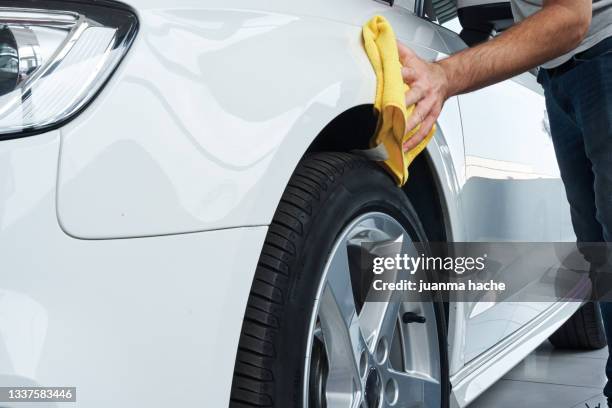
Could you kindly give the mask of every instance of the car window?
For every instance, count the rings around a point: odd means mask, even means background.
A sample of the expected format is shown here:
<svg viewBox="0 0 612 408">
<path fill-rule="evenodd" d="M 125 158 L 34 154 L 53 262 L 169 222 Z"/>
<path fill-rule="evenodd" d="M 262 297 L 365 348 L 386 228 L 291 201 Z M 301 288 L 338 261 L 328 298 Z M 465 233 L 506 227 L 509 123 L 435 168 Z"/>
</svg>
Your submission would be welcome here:
<svg viewBox="0 0 612 408">
<path fill-rule="evenodd" d="M 461 32 L 462 28 L 458 17 L 455 16 L 454 18 L 441 24 L 444 27 L 458 34 Z"/>
<path fill-rule="evenodd" d="M 432 10 L 433 14 L 438 22 L 443 25 L 448 22 L 452 20 L 457 18 L 457 0 L 428 0 L 426 3 L 426 8 L 428 4 Z"/>
<path fill-rule="evenodd" d="M 425 7 L 428 11 L 428 15 L 432 16 L 431 20 L 459 35 L 468 46 L 473 46 L 493 38 L 514 24 L 510 0 L 471 0 L 467 1 L 455 0 L 426 0 Z"/>
<path fill-rule="evenodd" d="M 394 5 L 398 6 L 407 10 L 414 12 L 416 7 L 416 4 L 417 0 L 395 0 Z"/>
</svg>

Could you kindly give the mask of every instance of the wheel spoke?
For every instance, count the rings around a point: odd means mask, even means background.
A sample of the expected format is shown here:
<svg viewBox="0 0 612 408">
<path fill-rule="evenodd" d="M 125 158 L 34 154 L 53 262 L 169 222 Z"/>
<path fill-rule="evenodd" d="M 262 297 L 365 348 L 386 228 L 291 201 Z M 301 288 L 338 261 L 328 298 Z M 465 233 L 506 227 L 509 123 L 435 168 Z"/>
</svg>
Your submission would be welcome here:
<svg viewBox="0 0 612 408">
<path fill-rule="evenodd" d="M 377 347 L 380 339 L 384 337 L 390 343 L 395 331 L 401 299 L 401 295 L 396 290 L 385 294 L 383 299 L 381 293 L 374 293 L 374 289 L 370 288 L 359 317 L 362 331 L 369 349 L 371 353 L 375 353 Z M 407 244 L 412 245 L 409 240 L 405 240 L 404 235 L 400 235 L 397 239 L 380 242 L 370 250 L 373 256 L 392 257 L 399 253 L 405 251 Z M 400 269 L 386 270 L 383 275 L 386 282 L 397 282 L 408 277 L 408 272 L 402 268 Z"/>
<path fill-rule="evenodd" d="M 365 345 L 359 325 L 359 321 L 356 311 L 348 264 L 346 246 L 341 244 L 330 261 L 326 284 L 321 298 L 319 316 L 329 364 L 329 373 L 326 386 L 327 406 L 331 408 L 352 408 L 357 406 L 363 393 L 359 369 L 359 364 Z"/>
<path fill-rule="evenodd" d="M 335 300 L 338 309 L 346 325 L 350 326 L 355 318 L 356 313 L 356 309 L 350 273 L 347 246 L 341 243 L 330 262 L 327 276 L 327 280 L 325 289 L 329 290 Z"/>
<path fill-rule="evenodd" d="M 384 402 L 383 407 L 403 407 L 428 408 L 439 407 L 441 403 L 440 396 L 440 385 L 438 381 L 430 377 L 417 373 L 407 373 L 389 369 L 385 377 L 384 392 Z"/>
<path fill-rule="evenodd" d="M 374 354 L 379 341 L 384 337 L 388 343 L 390 343 L 395 331 L 400 303 L 396 301 L 390 302 L 366 302 L 363 307 L 359 317 L 360 323 L 366 343 L 371 353 Z"/>
</svg>

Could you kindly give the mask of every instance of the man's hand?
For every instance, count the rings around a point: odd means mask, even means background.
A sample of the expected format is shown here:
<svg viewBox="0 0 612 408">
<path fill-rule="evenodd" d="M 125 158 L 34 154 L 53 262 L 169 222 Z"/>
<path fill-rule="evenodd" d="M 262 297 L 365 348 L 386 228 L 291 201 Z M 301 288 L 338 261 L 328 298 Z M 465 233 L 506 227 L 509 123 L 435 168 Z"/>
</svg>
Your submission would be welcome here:
<svg viewBox="0 0 612 408">
<path fill-rule="evenodd" d="M 398 42 L 399 55 L 403 66 L 402 73 L 404 82 L 410 86 L 410 90 L 406 94 L 406 106 L 416 104 L 414 111 L 408 120 L 406 130 L 409 131 L 421 124 L 419 131 L 410 138 L 403 146 L 404 151 L 408 151 L 414 148 L 428 135 L 436 121 L 448 96 L 447 91 L 448 80 L 443 69 L 435 63 L 430 63 L 421 59 L 411 50 L 404 45 Z"/>
</svg>

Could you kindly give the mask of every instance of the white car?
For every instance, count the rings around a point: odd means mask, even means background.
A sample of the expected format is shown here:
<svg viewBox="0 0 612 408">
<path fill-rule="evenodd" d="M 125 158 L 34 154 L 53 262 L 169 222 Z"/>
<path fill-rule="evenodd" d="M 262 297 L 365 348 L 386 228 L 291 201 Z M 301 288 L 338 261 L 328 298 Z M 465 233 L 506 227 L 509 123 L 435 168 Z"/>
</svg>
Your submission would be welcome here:
<svg viewBox="0 0 612 408">
<path fill-rule="evenodd" d="M 375 14 L 388 18 L 400 39 L 425 59 L 439 59 L 466 46 L 459 36 L 435 20 L 458 26 L 452 1 L 310 0 L 306 1 L 130 0 L 125 1 L 3 0 L 0 9 L 0 387 L 75 387 L 78 407 L 201 407 L 350 408 L 465 406 L 551 335 L 557 345 L 594 348 L 605 345 L 594 305 L 568 301 L 552 304 L 512 303 L 368 302 L 361 277 L 348 274 L 355 244 L 364 240 L 553 242 L 573 240 L 569 214 L 548 131 L 542 90 L 531 73 L 448 101 L 438 123 L 438 131 L 425 152 L 412 164 L 409 183 L 400 190 L 379 165 L 350 152 L 366 147 L 377 121 L 372 109 L 377 80 L 362 46 L 361 26 Z M 572 336 L 576 321 L 589 325 L 590 335 Z M 23 401 L 0 401 L 2 408 L 24 407 Z"/>
</svg>

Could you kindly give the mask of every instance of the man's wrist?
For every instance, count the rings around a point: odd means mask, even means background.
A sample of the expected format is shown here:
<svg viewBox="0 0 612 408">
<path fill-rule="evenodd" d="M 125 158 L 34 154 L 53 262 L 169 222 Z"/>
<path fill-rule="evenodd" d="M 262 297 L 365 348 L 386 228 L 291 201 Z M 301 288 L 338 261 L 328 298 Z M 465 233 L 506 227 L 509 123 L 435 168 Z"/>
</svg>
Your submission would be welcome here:
<svg viewBox="0 0 612 408">
<path fill-rule="evenodd" d="M 440 90 L 445 101 L 446 100 L 451 97 L 456 95 L 455 91 L 451 82 L 450 70 L 446 61 L 446 59 L 434 62 L 434 65 L 438 67 L 438 70 L 441 83 L 441 88 Z"/>
</svg>

